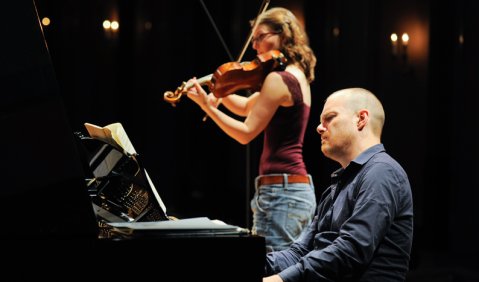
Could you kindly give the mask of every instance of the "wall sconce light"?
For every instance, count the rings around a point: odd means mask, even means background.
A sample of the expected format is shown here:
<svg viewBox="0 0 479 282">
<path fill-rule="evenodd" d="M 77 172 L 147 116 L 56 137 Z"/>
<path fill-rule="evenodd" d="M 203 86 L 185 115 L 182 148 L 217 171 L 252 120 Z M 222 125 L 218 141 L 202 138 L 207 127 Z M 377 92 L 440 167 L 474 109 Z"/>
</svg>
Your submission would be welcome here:
<svg viewBox="0 0 479 282">
<path fill-rule="evenodd" d="M 108 38 L 114 37 L 116 34 L 119 28 L 119 22 L 114 20 L 110 21 L 111 20 L 104 20 L 102 24 L 104 30 Z"/>
<path fill-rule="evenodd" d="M 401 37 L 401 42 L 400 46 L 398 40 L 400 39 L 396 33 L 392 33 L 390 37 L 391 45 L 391 53 L 394 59 L 395 57 L 401 56 L 404 61 L 407 61 L 407 47 L 409 43 L 409 38 L 410 40 L 408 33 L 403 33 Z"/>
</svg>

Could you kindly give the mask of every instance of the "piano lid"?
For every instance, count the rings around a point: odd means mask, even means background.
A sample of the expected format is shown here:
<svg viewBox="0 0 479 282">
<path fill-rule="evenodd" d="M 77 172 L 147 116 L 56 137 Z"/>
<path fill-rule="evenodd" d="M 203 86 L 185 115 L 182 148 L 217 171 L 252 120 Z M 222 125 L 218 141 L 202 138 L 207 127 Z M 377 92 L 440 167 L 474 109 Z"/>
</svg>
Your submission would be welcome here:
<svg viewBox="0 0 479 282">
<path fill-rule="evenodd" d="M 86 191 L 85 178 L 71 128 L 67 119 L 49 53 L 44 39 L 36 9 L 33 1 L 21 0 L 2 2 L 3 20 L 8 23 L 0 26 L 2 41 L 0 48 L 0 126 L 2 133 L 0 144 L 2 151 L 0 170 L 2 182 L 0 186 L 0 211 L 2 215 L 2 232 L 0 238 L 28 239 L 77 238 L 96 238 L 98 234 L 98 227 L 90 200 Z"/>
</svg>

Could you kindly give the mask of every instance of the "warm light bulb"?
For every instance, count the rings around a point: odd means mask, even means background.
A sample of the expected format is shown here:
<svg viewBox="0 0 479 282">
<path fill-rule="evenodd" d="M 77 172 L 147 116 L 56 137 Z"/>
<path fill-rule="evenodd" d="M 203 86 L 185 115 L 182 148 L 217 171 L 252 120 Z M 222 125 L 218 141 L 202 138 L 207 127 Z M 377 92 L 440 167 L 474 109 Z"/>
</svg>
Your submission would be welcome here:
<svg viewBox="0 0 479 282">
<path fill-rule="evenodd" d="M 115 31 L 118 30 L 119 26 L 119 22 L 117 21 L 112 21 L 111 24 L 111 29 Z"/>
<path fill-rule="evenodd" d="M 398 39 L 398 37 L 396 33 L 392 33 L 390 37 L 390 38 L 394 45 L 395 41 L 396 43 Z"/>
<path fill-rule="evenodd" d="M 44 27 L 45 26 L 49 26 L 50 24 L 50 19 L 48 17 L 44 17 L 41 21 Z"/>
<path fill-rule="evenodd" d="M 105 20 L 104 22 L 103 20 L 103 28 L 106 29 L 110 29 L 111 27 L 111 22 L 109 20 Z"/>
</svg>

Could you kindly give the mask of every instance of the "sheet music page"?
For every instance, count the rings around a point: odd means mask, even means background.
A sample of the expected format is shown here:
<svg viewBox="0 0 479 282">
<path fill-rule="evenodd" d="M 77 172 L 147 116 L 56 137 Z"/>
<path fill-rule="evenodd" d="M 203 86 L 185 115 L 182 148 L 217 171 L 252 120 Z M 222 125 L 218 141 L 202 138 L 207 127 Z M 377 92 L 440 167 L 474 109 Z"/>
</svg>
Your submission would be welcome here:
<svg viewBox="0 0 479 282">
<path fill-rule="evenodd" d="M 209 230 L 213 229 L 224 230 L 232 230 L 236 231 L 241 232 L 241 231 L 248 232 L 247 229 L 241 228 L 237 226 L 227 224 L 221 221 L 217 220 L 211 220 L 206 217 L 198 217 L 192 218 L 166 221 L 144 222 L 121 222 L 107 223 L 110 225 L 117 228 L 127 228 L 135 230 Z"/>
<path fill-rule="evenodd" d="M 100 140 L 113 146 L 116 148 L 122 149 L 122 148 L 119 143 L 116 142 L 111 135 L 111 131 L 109 130 L 110 129 L 106 130 L 104 128 L 94 124 L 88 123 L 84 123 L 84 125 L 89 134 L 91 138 L 95 139 Z"/>
<path fill-rule="evenodd" d="M 137 153 L 132 144 L 132 143 L 128 137 L 128 136 L 121 123 L 115 123 L 105 126 L 105 128 L 109 130 L 110 130 L 112 138 L 122 147 L 124 151 L 128 153 L 130 155 L 136 155 Z"/>
<path fill-rule="evenodd" d="M 88 132 L 91 138 L 97 139 L 109 144 L 125 152 L 129 155 L 138 155 L 132 144 L 128 136 L 121 123 L 117 122 L 118 123 L 113 123 L 103 127 L 94 124 L 88 123 L 83 123 Z"/>
</svg>

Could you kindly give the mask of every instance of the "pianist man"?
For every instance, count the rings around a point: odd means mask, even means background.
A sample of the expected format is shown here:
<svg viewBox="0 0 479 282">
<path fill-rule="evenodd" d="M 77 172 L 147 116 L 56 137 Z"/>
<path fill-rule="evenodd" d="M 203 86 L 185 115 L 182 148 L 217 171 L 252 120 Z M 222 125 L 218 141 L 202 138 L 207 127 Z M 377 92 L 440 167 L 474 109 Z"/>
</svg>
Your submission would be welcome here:
<svg viewBox="0 0 479 282">
<path fill-rule="evenodd" d="M 266 259 L 265 275 L 272 275 L 263 279 L 264 282 L 279 281 L 404 281 L 408 270 L 413 234 L 413 204 L 410 185 L 405 171 L 386 151 L 380 139 L 385 119 L 384 110 L 379 100 L 369 91 L 361 88 L 351 88 L 338 91 L 330 95 L 325 102 L 317 130 L 321 137 L 321 150 L 325 156 L 338 162 L 342 167 L 332 174 L 332 184 L 323 194 L 320 200 L 315 218 L 299 239 L 286 250 L 269 253 Z"/>
</svg>

